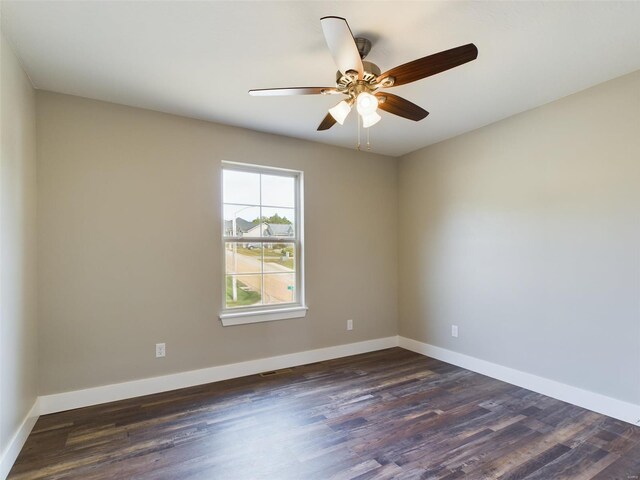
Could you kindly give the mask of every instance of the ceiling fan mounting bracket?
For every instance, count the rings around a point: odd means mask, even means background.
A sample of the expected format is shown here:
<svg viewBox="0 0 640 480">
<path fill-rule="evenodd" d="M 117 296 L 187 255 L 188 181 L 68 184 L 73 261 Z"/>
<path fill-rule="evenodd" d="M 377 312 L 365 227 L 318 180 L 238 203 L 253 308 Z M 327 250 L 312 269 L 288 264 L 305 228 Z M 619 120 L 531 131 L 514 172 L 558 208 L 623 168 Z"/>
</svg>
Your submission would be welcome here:
<svg viewBox="0 0 640 480">
<path fill-rule="evenodd" d="M 354 40 L 357 48 L 360 55 L 361 59 L 365 60 L 364 59 L 369 53 L 371 49 L 372 45 L 371 41 L 369 39 L 362 37 L 355 37 Z"/>
</svg>

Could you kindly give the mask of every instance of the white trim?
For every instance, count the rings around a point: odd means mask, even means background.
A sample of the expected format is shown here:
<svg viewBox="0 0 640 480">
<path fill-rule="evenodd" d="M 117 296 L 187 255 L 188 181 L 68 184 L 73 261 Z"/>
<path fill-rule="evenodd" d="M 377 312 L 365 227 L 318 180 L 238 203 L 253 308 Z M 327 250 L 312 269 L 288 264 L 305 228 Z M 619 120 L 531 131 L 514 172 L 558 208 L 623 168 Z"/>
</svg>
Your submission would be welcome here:
<svg viewBox="0 0 640 480">
<path fill-rule="evenodd" d="M 640 405 L 634 404 L 535 375 L 436 346 L 399 336 L 399 346 L 412 351 L 515 385 L 597 412 L 635 425 L 640 425 Z"/>
<path fill-rule="evenodd" d="M 220 205 L 222 209 L 221 222 L 222 241 L 221 258 L 222 266 L 226 265 L 226 242 L 238 243 L 244 242 L 276 243 L 274 239 L 283 243 L 292 243 L 295 247 L 295 277 L 296 281 L 293 305 L 283 305 L 285 309 L 293 307 L 303 308 L 305 312 L 297 311 L 303 315 L 285 315 L 277 314 L 265 316 L 267 310 L 281 312 L 280 308 L 271 308 L 267 305 L 230 309 L 226 308 L 226 281 L 227 277 L 226 268 L 223 270 L 221 296 L 221 304 L 223 308 L 219 315 L 224 326 L 236 325 L 294 318 L 301 318 L 306 316 L 304 259 L 304 172 L 300 170 L 294 170 L 270 166 L 251 164 L 222 160 L 220 172 Z M 295 213 L 294 225 L 295 229 L 295 237 L 225 237 L 224 192 L 224 169 L 260 174 L 286 176 L 294 178 L 295 194 L 295 203 L 293 209 Z M 228 318 L 239 318 L 238 312 L 246 312 L 246 320 L 225 321 Z M 260 217 L 262 217 L 262 208 L 277 208 L 261 204 L 254 206 L 260 208 Z M 262 266 L 260 276 L 264 276 L 264 266 Z"/>
<path fill-rule="evenodd" d="M 397 346 L 549 396 L 635 425 L 640 424 L 640 406 L 507 367 L 401 336 L 393 336 L 377 339 L 311 350 L 290 354 L 150 378 L 39 397 L 0 457 L 0 480 L 5 479 L 39 416 L 67 410 L 203 384 L 289 367 L 380 350 Z"/>
<path fill-rule="evenodd" d="M 305 317 L 307 312 L 308 308 L 304 306 L 295 306 L 297 307 L 283 308 L 268 310 L 245 311 L 234 313 L 228 313 L 220 314 L 219 317 L 224 326 L 229 326 L 246 324 L 272 321 Z"/>
<path fill-rule="evenodd" d="M 296 366 L 379 350 L 397 346 L 397 336 L 383 338 L 329 347 L 261 359 L 150 378 L 62 393 L 43 396 L 39 398 L 40 414 L 47 414 L 114 401 L 162 392 L 229 379 L 256 374 L 261 372 Z"/>
<path fill-rule="evenodd" d="M 39 399 L 36 399 L 32 407 L 17 430 L 14 434 L 7 446 L 0 456 L 0 479 L 5 480 L 9 473 L 37 420 L 39 416 Z"/>
<path fill-rule="evenodd" d="M 255 164 L 225 160 L 222 160 L 223 169 L 226 164 L 227 168 L 239 171 L 243 171 L 253 173 L 263 173 L 266 171 L 271 171 L 275 175 L 295 177 L 302 171 L 292 169 L 270 166 L 272 165 Z"/>
</svg>

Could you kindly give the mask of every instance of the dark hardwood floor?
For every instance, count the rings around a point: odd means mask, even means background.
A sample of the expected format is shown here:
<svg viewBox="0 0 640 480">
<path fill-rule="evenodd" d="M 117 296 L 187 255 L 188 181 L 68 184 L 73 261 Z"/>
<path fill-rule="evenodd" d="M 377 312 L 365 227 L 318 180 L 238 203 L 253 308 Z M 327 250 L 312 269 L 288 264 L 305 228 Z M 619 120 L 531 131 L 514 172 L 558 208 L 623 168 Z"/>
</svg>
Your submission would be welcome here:
<svg viewBox="0 0 640 480">
<path fill-rule="evenodd" d="M 397 348 L 294 368 L 290 372 L 266 377 L 254 376 L 44 416 L 39 419 L 8 478 L 13 479 L 233 479 L 502 479 L 554 480 L 563 479 L 640 480 L 640 428 L 429 358 Z"/>
</svg>

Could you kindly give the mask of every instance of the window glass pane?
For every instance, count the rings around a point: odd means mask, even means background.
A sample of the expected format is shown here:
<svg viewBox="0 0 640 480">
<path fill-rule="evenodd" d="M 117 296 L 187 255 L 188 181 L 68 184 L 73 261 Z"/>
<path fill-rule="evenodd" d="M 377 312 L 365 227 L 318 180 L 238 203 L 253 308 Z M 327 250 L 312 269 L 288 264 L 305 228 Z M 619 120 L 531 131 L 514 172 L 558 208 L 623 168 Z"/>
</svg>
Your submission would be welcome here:
<svg viewBox="0 0 640 480">
<path fill-rule="evenodd" d="M 269 273 L 263 275 L 264 289 L 264 304 L 272 304 L 291 303 L 295 301 L 295 280 L 296 282 L 295 274 L 289 273 Z"/>
<path fill-rule="evenodd" d="M 295 244 L 291 243 L 264 243 L 263 257 L 264 259 L 264 272 L 284 273 L 295 272 Z"/>
<path fill-rule="evenodd" d="M 263 236 L 274 237 L 278 237 L 295 238 L 295 228 L 294 224 L 295 218 L 295 210 L 288 208 L 276 208 L 262 207 L 262 217 L 265 224 Z"/>
<path fill-rule="evenodd" d="M 253 206 L 249 207 L 233 204 L 224 204 L 224 236 L 250 236 L 259 237 L 266 226 L 260 224 L 259 220 L 260 216 L 260 206 Z"/>
<path fill-rule="evenodd" d="M 253 172 L 223 168 L 223 216 L 224 220 L 223 237 L 225 260 L 225 308 L 229 309 L 265 305 L 272 306 L 292 304 L 300 300 L 297 268 L 296 263 L 300 254 L 297 243 L 296 220 L 298 206 L 296 193 L 300 179 L 296 176 L 281 176 L 275 171 L 255 166 Z M 235 237 L 242 241 L 232 241 L 227 237 Z M 248 237 L 255 237 L 257 241 L 250 241 Z"/>
<path fill-rule="evenodd" d="M 260 205 L 260 174 L 223 169 L 223 203 L 230 203 L 252 205 Z"/>
<path fill-rule="evenodd" d="M 261 304 L 262 279 L 260 275 L 226 275 L 226 307 L 231 308 L 244 307 Z"/>
<path fill-rule="evenodd" d="M 225 258 L 226 274 L 242 274 L 253 273 L 260 274 L 262 271 L 262 245 L 258 243 L 225 242 Z"/>
<path fill-rule="evenodd" d="M 261 174 L 262 186 L 262 205 L 265 205 L 279 207 L 288 207 L 293 208 L 295 205 L 295 179 L 292 177 L 287 177 Z"/>
</svg>

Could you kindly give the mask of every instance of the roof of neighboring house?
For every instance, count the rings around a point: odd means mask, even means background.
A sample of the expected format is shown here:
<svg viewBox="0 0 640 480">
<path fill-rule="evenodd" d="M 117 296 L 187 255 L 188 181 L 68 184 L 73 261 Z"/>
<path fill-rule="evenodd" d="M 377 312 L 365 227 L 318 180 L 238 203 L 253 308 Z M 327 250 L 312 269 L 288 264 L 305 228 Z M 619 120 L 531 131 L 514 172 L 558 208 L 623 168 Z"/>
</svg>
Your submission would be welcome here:
<svg viewBox="0 0 640 480">
<path fill-rule="evenodd" d="M 236 220 L 236 226 L 237 230 L 241 233 L 245 233 L 256 226 L 256 224 L 239 217 Z M 232 220 L 225 220 L 225 231 L 231 231 L 233 227 Z"/>
<path fill-rule="evenodd" d="M 245 234 L 254 229 L 261 227 L 261 226 L 266 227 L 266 234 L 269 236 L 282 237 L 293 236 L 294 234 L 293 225 L 289 224 L 277 224 L 269 223 L 259 224 L 245 220 L 245 219 L 238 217 L 236 220 L 236 227 L 239 234 Z M 225 231 L 231 233 L 233 227 L 232 220 L 225 220 Z M 251 236 L 261 236 L 259 234 Z"/>
<path fill-rule="evenodd" d="M 269 232 L 268 233 L 273 236 L 293 236 L 293 226 L 290 224 L 267 224 Z"/>
<path fill-rule="evenodd" d="M 262 223 L 253 223 L 244 233 L 250 234 L 247 236 L 261 236 L 264 231 L 267 229 L 266 224 Z"/>
</svg>

